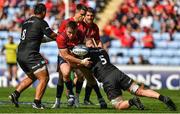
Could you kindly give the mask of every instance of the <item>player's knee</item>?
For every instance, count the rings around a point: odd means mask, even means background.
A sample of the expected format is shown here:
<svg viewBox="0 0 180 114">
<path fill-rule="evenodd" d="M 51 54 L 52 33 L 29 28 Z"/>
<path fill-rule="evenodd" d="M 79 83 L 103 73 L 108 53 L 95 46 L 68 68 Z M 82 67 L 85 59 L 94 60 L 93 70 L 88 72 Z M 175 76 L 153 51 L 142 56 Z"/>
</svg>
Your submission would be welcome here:
<svg viewBox="0 0 180 114">
<path fill-rule="evenodd" d="M 123 100 L 121 96 L 120 96 L 116 98 L 111 100 L 112 106 L 116 109 L 120 110 L 124 109 L 123 102 Z"/>
<path fill-rule="evenodd" d="M 143 94 L 144 88 L 143 83 L 141 86 L 136 83 L 133 83 L 129 89 L 129 91 L 133 94 L 140 96 L 144 95 Z"/>
<path fill-rule="evenodd" d="M 83 72 L 79 69 L 75 69 L 75 74 L 78 79 L 83 78 L 84 78 L 84 76 Z"/>
<path fill-rule="evenodd" d="M 48 82 L 49 80 L 49 76 L 46 76 L 44 79 L 45 82 Z"/>
<path fill-rule="evenodd" d="M 140 87 L 137 83 L 132 83 L 129 89 L 130 93 L 133 94 L 137 94 L 138 90 Z"/>
<path fill-rule="evenodd" d="M 88 77 L 87 80 L 87 84 L 93 86 L 93 85 L 97 85 L 97 82 L 93 76 L 90 77 L 93 77 L 89 79 Z"/>
<path fill-rule="evenodd" d="M 70 80 L 70 72 L 62 72 L 63 78 L 65 80 Z"/>
<path fill-rule="evenodd" d="M 143 90 L 145 89 L 141 88 L 138 88 L 137 92 L 136 90 L 136 95 L 141 96 L 143 95 Z"/>
<path fill-rule="evenodd" d="M 39 78 L 39 81 L 43 83 L 48 83 L 49 79 L 49 76 L 45 76 L 41 78 Z"/>
</svg>

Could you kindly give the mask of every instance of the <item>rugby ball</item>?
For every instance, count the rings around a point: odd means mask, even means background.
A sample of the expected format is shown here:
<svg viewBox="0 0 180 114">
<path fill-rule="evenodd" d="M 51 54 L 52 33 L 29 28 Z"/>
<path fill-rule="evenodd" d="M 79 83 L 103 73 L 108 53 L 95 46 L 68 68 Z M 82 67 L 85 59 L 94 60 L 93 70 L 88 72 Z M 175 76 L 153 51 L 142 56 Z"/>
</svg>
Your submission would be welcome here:
<svg viewBox="0 0 180 114">
<path fill-rule="evenodd" d="M 88 52 L 88 48 L 85 46 L 81 44 L 78 45 L 73 47 L 72 52 L 74 54 L 78 56 L 85 56 Z"/>
</svg>

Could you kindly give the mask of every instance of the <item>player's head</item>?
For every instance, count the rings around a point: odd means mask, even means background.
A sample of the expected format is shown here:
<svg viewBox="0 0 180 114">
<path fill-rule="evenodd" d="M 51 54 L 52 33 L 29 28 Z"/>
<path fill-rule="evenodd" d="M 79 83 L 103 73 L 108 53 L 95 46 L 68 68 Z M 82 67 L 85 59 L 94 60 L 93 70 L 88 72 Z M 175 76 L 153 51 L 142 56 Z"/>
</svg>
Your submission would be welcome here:
<svg viewBox="0 0 180 114">
<path fill-rule="evenodd" d="M 76 33 L 77 31 L 77 23 L 74 21 L 69 21 L 66 26 L 65 31 L 69 39 L 72 39 Z"/>
<path fill-rule="evenodd" d="M 8 41 L 9 43 L 13 43 L 13 36 L 8 36 Z"/>
<path fill-rule="evenodd" d="M 93 8 L 89 7 L 88 8 L 86 12 L 85 19 L 84 17 L 85 22 L 89 24 L 93 23 L 95 16 L 95 10 Z"/>
<path fill-rule="evenodd" d="M 83 20 L 87 10 L 87 7 L 86 6 L 82 4 L 78 4 L 76 7 L 75 17 L 79 20 L 77 21 L 82 21 Z"/>
<path fill-rule="evenodd" d="M 46 6 L 44 4 L 40 3 L 39 3 L 35 5 L 34 8 L 34 14 L 39 16 L 40 18 L 44 19 L 44 18 L 46 14 Z"/>
</svg>

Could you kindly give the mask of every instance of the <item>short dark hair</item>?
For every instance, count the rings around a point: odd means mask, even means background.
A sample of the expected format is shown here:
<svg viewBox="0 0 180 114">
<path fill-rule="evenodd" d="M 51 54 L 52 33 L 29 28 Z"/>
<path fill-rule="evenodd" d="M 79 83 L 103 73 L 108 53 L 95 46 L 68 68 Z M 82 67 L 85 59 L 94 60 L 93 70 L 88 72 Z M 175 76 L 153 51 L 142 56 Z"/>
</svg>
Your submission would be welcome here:
<svg viewBox="0 0 180 114">
<path fill-rule="evenodd" d="M 45 11 L 46 11 L 46 6 L 44 4 L 40 3 L 39 3 L 35 5 L 34 8 L 34 14 L 40 14 Z"/>
<path fill-rule="evenodd" d="M 87 7 L 85 5 L 81 4 L 77 4 L 76 9 L 76 10 L 80 11 L 81 10 L 87 11 Z"/>
<path fill-rule="evenodd" d="M 73 29 L 73 30 L 77 29 L 77 23 L 74 21 L 69 21 L 66 26 L 67 27 L 69 27 Z"/>
<path fill-rule="evenodd" d="M 94 16 L 96 12 L 92 7 L 88 7 L 87 10 L 87 12 L 90 12 L 94 14 Z"/>
</svg>

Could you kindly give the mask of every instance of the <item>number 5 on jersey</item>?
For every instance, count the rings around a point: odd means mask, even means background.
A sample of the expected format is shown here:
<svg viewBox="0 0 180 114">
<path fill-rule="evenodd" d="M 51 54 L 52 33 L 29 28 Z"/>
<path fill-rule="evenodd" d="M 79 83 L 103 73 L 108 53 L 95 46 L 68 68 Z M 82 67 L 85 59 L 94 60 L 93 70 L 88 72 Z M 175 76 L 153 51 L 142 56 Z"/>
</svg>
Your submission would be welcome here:
<svg viewBox="0 0 180 114">
<path fill-rule="evenodd" d="M 103 65 L 104 65 L 108 62 L 107 61 L 103 55 L 100 55 L 99 57 Z"/>
</svg>

